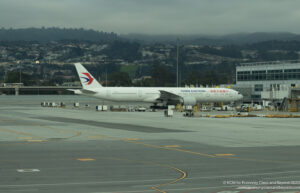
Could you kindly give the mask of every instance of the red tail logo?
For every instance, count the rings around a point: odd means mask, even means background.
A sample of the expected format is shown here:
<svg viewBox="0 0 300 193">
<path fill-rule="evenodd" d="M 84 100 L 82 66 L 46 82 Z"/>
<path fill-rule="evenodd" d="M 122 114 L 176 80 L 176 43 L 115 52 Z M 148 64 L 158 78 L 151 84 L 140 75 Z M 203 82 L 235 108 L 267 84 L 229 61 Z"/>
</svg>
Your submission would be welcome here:
<svg viewBox="0 0 300 193">
<path fill-rule="evenodd" d="M 90 85 L 93 81 L 94 80 L 89 73 L 81 73 L 83 74 L 88 77 L 80 77 L 86 80 L 85 81 L 84 83 L 87 83 L 87 85 Z"/>
</svg>

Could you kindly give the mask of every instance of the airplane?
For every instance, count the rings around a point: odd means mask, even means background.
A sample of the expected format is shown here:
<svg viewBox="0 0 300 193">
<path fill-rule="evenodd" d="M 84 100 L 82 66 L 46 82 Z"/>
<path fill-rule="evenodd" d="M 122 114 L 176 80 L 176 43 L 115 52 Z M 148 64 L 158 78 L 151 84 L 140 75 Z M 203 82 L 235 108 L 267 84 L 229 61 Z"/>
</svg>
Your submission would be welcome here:
<svg viewBox="0 0 300 193">
<path fill-rule="evenodd" d="M 242 99 L 243 97 L 240 93 L 234 90 L 226 88 L 197 88 L 175 87 L 103 87 L 85 68 L 81 63 L 74 63 L 75 67 L 81 82 L 83 88 L 75 90 L 69 89 L 76 94 L 88 96 L 110 101 L 123 102 L 135 102 L 150 103 L 154 104 L 153 108 L 158 107 L 158 104 L 162 104 L 164 108 L 170 105 L 174 105 L 178 104 L 187 105 L 191 105 L 193 106 L 201 102 L 232 102 L 237 101 Z"/>
</svg>

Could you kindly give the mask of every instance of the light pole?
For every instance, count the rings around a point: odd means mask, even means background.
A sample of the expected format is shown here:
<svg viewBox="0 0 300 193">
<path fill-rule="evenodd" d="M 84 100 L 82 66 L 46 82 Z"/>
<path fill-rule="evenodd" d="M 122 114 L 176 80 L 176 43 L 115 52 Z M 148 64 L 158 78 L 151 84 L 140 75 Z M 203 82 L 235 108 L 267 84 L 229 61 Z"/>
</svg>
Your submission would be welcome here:
<svg viewBox="0 0 300 193">
<path fill-rule="evenodd" d="M 107 84 L 107 70 L 106 57 L 104 59 L 105 71 L 106 69 L 105 74 L 105 86 L 108 87 Z"/>
<path fill-rule="evenodd" d="M 38 78 L 37 82 L 38 86 L 38 96 L 39 94 L 39 89 L 40 83 L 39 85 L 41 71 L 40 65 L 40 61 L 38 60 L 37 59 L 35 63 L 36 63 L 37 66 L 38 64 L 38 68 L 37 68 L 39 72 L 37 74 L 39 75 L 37 76 Z"/>
<path fill-rule="evenodd" d="M 177 47 L 177 62 L 176 77 L 176 86 L 179 87 L 179 83 L 178 72 L 179 74 L 178 69 L 179 55 L 179 49 L 178 45 L 179 41 L 179 39 L 178 37 L 176 41 Z"/>
<path fill-rule="evenodd" d="M 21 86 L 22 77 L 21 79 L 21 66 L 19 66 L 19 82 Z"/>
<path fill-rule="evenodd" d="M 107 66 L 106 69 L 106 73 L 105 82 L 105 86 L 108 87 L 107 84 Z"/>
</svg>

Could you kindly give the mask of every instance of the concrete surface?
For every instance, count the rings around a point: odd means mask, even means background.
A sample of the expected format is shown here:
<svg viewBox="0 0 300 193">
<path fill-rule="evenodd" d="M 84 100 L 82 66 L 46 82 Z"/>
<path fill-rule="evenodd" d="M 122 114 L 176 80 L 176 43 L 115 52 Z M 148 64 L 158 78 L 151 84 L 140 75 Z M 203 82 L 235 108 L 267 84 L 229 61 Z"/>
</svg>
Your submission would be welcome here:
<svg viewBox="0 0 300 193">
<path fill-rule="evenodd" d="M 0 96 L 0 192 L 47 192 L 101 193 L 156 192 L 184 193 L 197 192 L 205 193 L 220 192 L 298 192 L 300 188 L 300 125 L 300 119 L 238 118 L 219 119 L 209 118 L 191 118 L 183 117 L 181 113 L 175 113 L 174 117 L 168 118 L 163 116 L 163 112 L 95 112 L 94 107 L 99 101 L 89 98 L 74 96 Z M 92 108 L 82 108 L 78 109 L 68 108 L 44 108 L 39 106 L 42 101 L 65 102 L 69 105 L 76 101 L 90 104 Z M 246 188 L 257 187 L 253 191 Z"/>
</svg>

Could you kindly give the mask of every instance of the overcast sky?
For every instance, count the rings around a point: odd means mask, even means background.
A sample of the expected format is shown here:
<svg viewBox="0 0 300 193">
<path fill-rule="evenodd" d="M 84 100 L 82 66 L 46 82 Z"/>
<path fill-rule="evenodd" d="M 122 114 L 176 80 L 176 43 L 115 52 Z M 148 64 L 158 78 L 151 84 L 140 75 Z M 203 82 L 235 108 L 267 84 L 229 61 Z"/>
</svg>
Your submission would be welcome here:
<svg viewBox="0 0 300 193">
<path fill-rule="evenodd" d="M 43 27 L 80 27 L 122 34 L 133 33 L 160 34 L 226 34 L 244 32 L 289 32 L 300 33 L 300 0 L 0 0 L 0 27 L 10 28 Z"/>
</svg>

